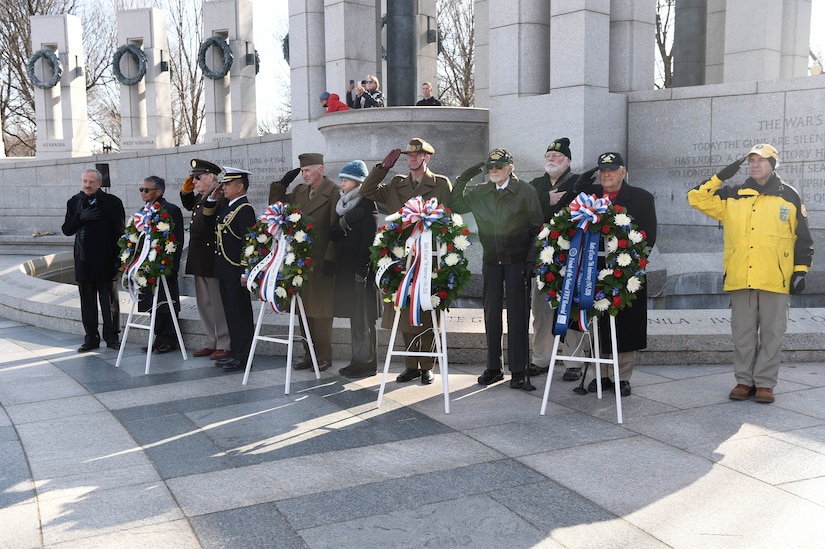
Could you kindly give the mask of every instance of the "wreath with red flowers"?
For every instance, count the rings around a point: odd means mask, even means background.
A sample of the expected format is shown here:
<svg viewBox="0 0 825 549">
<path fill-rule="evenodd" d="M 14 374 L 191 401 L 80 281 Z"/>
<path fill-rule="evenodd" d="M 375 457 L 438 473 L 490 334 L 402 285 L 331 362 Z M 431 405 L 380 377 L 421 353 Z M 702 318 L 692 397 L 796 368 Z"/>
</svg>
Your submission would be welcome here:
<svg viewBox="0 0 825 549">
<path fill-rule="evenodd" d="M 166 209 L 158 202 L 148 203 L 134 214 L 124 233 L 119 240 L 121 269 L 125 275 L 122 279 L 122 285 L 135 295 L 146 290 L 152 292 L 161 276 L 171 273 L 174 254 L 179 245 L 174 234 L 174 221 Z"/>
</svg>

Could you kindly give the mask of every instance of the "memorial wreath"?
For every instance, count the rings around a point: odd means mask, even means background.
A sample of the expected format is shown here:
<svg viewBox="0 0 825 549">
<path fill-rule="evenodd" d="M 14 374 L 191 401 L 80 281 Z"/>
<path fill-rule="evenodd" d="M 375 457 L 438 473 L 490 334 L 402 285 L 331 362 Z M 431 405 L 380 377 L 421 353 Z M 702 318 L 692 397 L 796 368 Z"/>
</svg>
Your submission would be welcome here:
<svg viewBox="0 0 825 549">
<path fill-rule="evenodd" d="M 171 274 L 174 254 L 179 245 L 174 234 L 174 223 L 170 214 L 159 202 L 148 203 L 134 214 L 123 235 L 119 240 L 121 269 L 124 273 L 122 280 L 123 286 L 128 289 L 133 300 L 138 301 L 140 292 L 152 291 L 162 275 Z"/>
<path fill-rule="evenodd" d="M 539 291 L 545 294 L 545 300 L 557 309 L 567 307 L 569 317 L 583 319 L 582 312 L 592 309 L 597 316 L 607 313 L 614 316 L 632 302 L 645 282 L 645 270 L 649 253 L 645 232 L 638 229 L 622 206 L 612 204 L 609 200 L 581 193 L 575 200 L 544 225 L 537 238 L 535 245 L 540 249 L 534 271 Z M 602 238 L 605 244 L 603 268 L 597 266 L 598 246 Z M 572 276 L 566 276 L 572 267 Z"/>
<path fill-rule="evenodd" d="M 411 199 L 397 212 L 386 217 L 386 223 L 381 226 L 370 249 L 372 263 L 376 272 L 375 280 L 385 302 L 393 302 L 396 309 L 410 308 L 410 317 L 412 325 L 420 325 L 420 311 L 425 310 L 445 310 L 459 296 L 470 281 L 468 261 L 464 254 L 470 244 L 470 232 L 460 215 L 439 204 L 435 198 L 425 201 L 419 196 Z M 433 265 L 433 250 L 437 251 L 437 264 Z"/>
<path fill-rule="evenodd" d="M 244 261 L 247 266 L 246 276 L 248 290 L 259 297 L 261 301 L 269 302 L 276 312 L 288 311 L 292 297 L 300 295 L 313 268 L 313 262 L 311 257 L 313 240 L 317 237 L 312 218 L 304 215 L 297 206 L 276 202 L 267 207 L 264 213 L 259 215 L 256 223 L 247 235 L 244 253 Z"/>
</svg>

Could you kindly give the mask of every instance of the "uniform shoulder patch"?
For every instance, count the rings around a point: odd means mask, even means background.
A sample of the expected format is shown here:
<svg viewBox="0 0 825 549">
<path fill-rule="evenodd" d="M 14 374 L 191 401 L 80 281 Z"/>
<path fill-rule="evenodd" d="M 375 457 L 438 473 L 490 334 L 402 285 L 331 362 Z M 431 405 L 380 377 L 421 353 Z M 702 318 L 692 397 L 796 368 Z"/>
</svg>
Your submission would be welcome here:
<svg viewBox="0 0 825 549">
<path fill-rule="evenodd" d="M 803 218 L 807 218 L 807 211 L 805 206 L 804 203 L 800 205 L 800 212 Z"/>
</svg>

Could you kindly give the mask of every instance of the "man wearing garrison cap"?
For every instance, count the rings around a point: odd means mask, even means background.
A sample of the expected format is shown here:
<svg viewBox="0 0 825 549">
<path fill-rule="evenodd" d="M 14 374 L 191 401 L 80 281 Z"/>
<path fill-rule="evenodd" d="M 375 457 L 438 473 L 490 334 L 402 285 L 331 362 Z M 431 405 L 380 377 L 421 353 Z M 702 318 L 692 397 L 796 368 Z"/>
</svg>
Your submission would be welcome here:
<svg viewBox="0 0 825 549">
<path fill-rule="evenodd" d="M 269 199 L 270 203 L 281 201 L 299 206 L 303 214 L 312 217 L 319 236 L 313 240 L 312 259 L 314 265 L 302 297 L 319 368 L 322 372 L 332 365 L 332 334 L 335 275 L 337 259 L 337 247 L 329 244 L 330 226 L 336 219 L 335 207 L 340 195 L 338 187 L 324 174 L 324 159 L 321 153 L 304 153 L 299 155 L 300 169 L 291 170 L 279 181 L 271 183 Z M 292 368 L 298 370 L 312 368 L 311 356 L 305 345 L 305 358 Z M 302 173 L 303 183 L 296 186 L 292 192 L 286 191 L 298 173 Z"/>
<path fill-rule="evenodd" d="M 428 167 L 431 156 L 436 153 L 434 147 L 422 138 L 412 138 L 404 151 L 397 148 L 390 151 L 383 161 L 373 167 L 361 187 L 361 195 L 366 198 L 384 204 L 389 212 L 397 212 L 411 197 L 420 196 L 425 200 L 435 197 L 441 205 L 447 205 L 449 200 L 452 187 L 450 180 L 445 176 L 433 173 Z M 431 317 L 423 314 L 423 326 L 410 326 L 408 315 L 401 315 L 399 325 L 406 348 L 414 352 L 432 352 L 434 345 Z M 435 359 L 431 357 L 418 357 L 410 356 L 405 359 L 405 370 L 397 377 L 397 381 L 403 383 L 420 378 L 423 384 L 432 384 Z M 401 154 L 405 154 L 409 173 L 396 175 L 387 183 L 382 182 L 394 166 Z M 391 303 L 386 303 L 382 320 L 382 328 L 391 329 L 395 314 Z"/>
<path fill-rule="evenodd" d="M 222 367 L 224 371 L 235 371 L 245 368 L 251 347 L 254 334 L 254 324 L 250 294 L 241 281 L 245 268 L 243 257 L 247 234 L 257 221 L 255 211 L 247 198 L 250 172 L 237 168 L 225 167 L 223 181 L 210 194 L 204 209 L 204 216 L 214 217 L 216 241 L 214 259 L 214 275 L 219 281 L 219 289 L 230 336 L 230 349 L 229 356 L 217 361 L 217 365 Z"/>
<path fill-rule="evenodd" d="M 224 175 L 224 170 L 219 166 L 202 159 L 192 159 L 190 163 L 191 173 L 183 183 L 180 193 L 181 205 L 191 213 L 187 260 L 185 272 L 194 277 L 196 300 L 199 317 L 202 323 L 205 337 L 204 347 L 194 351 L 194 357 L 208 357 L 215 361 L 229 357 L 230 337 L 220 293 L 218 279 L 214 277 L 215 239 L 214 215 L 204 216 L 204 210 L 208 197 L 219 184 Z M 212 206 L 219 207 L 220 203 Z"/>
<path fill-rule="evenodd" d="M 771 144 L 757 144 L 744 156 L 737 159 L 708 180 L 688 192 L 689 203 L 699 211 L 722 223 L 724 228 L 724 290 L 729 293 L 731 304 L 731 326 L 734 348 L 734 373 L 737 385 L 729 393 L 730 400 L 747 400 L 752 394 L 758 403 L 773 403 L 780 365 L 782 340 L 787 328 L 791 295 L 801 294 L 805 288 L 805 276 L 812 263 L 813 241 L 808 225 L 806 210 L 799 193 L 774 172 L 779 162 L 779 153 Z M 723 182 L 737 175 L 740 165 L 747 160 L 749 176 L 741 185 L 725 186 Z"/>
<path fill-rule="evenodd" d="M 570 168 L 572 156 L 570 148 L 570 139 L 563 137 L 550 142 L 544 156 L 545 174 L 532 180 L 528 183 L 535 189 L 539 198 L 544 223 L 549 223 L 554 215 L 570 202 L 574 196 L 568 195 L 580 179 L 578 174 L 574 174 Z M 531 363 L 528 367 L 529 375 L 534 376 L 548 372 L 552 353 L 553 339 L 553 310 L 545 300 L 545 293 L 538 291 L 534 277 L 531 282 L 532 290 L 531 308 L 533 316 L 533 338 Z M 570 328 L 564 338 L 563 354 L 567 356 L 582 356 L 581 333 Z M 567 367 L 562 378 L 566 381 L 575 381 L 581 377 L 581 367 Z M 597 167 L 583 174 L 583 181 L 590 181 Z"/>
</svg>

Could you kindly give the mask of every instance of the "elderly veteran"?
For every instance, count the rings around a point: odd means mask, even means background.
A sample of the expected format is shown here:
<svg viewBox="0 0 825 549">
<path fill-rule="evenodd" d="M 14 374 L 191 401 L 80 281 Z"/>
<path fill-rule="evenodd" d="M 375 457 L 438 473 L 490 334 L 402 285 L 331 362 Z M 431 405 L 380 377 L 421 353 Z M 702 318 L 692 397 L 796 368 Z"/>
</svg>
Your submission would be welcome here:
<svg viewBox="0 0 825 549">
<path fill-rule="evenodd" d="M 271 203 L 282 201 L 299 206 L 303 214 L 312 217 L 319 236 L 313 241 L 311 258 L 314 264 L 302 296 L 310 332 L 321 372 L 332 365 L 332 333 L 335 274 L 337 259 L 337 246 L 330 244 L 330 228 L 336 219 L 336 208 L 340 195 L 338 186 L 323 174 L 325 169 L 323 155 L 319 153 L 304 153 L 299 155 L 300 171 L 304 182 L 297 185 L 293 191 L 288 193 L 287 187 L 298 173 L 291 169 L 280 181 L 271 184 L 269 198 Z M 301 362 L 293 367 L 297 370 L 312 368 L 311 355 L 305 345 L 305 355 Z"/>
<path fill-rule="evenodd" d="M 449 200 L 452 186 L 447 176 L 432 173 L 428 167 L 431 156 L 435 151 L 431 144 L 420 138 L 412 138 L 405 151 L 393 149 L 380 164 L 374 165 L 361 187 L 361 194 L 364 198 L 385 204 L 388 212 L 397 212 L 411 197 L 420 196 L 425 200 L 435 197 L 440 204 L 447 205 Z M 399 325 L 406 350 L 414 352 L 432 352 L 434 348 L 434 341 L 431 316 L 424 315 L 423 326 L 411 326 L 408 315 L 401 315 Z M 431 384 L 434 378 L 433 371 L 436 358 L 409 356 L 405 358 L 405 370 L 396 378 L 399 383 L 407 382 L 420 378 L 423 384 Z M 392 169 L 401 154 L 405 154 L 409 173 L 396 175 L 387 183 L 383 183 L 390 169 Z M 395 313 L 391 303 L 386 303 L 382 320 L 382 328 L 391 329 Z"/>
</svg>

